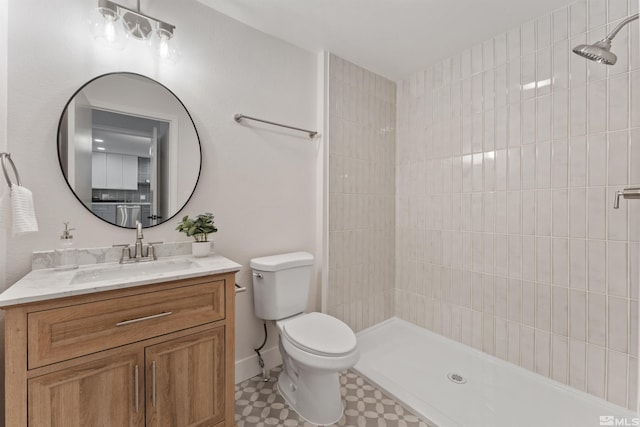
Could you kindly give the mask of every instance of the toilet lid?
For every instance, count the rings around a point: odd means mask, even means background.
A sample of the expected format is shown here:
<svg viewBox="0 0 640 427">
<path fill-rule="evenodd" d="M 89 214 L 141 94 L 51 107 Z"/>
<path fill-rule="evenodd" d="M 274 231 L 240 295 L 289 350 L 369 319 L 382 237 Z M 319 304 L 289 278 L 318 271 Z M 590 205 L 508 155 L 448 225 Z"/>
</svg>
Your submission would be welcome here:
<svg viewBox="0 0 640 427">
<path fill-rule="evenodd" d="M 346 354 L 354 350 L 357 344 L 355 335 L 351 329 L 345 323 L 334 317 L 321 313 L 313 312 L 288 321 L 283 327 L 283 335 L 295 346 L 305 351 L 315 354 L 329 356 L 338 356 Z"/>
</svg>

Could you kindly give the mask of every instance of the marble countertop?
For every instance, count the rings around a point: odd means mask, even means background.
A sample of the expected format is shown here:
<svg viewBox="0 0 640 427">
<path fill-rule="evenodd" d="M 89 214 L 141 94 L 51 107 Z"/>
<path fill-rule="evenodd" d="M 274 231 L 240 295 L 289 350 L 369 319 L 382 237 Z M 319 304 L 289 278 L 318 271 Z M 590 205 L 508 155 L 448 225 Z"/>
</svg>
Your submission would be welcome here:
<svg viewBox="0 0 640 427">
<path fill-rule="evenodd" d="M 0 307 L 4 307 L 59 298 L 133 287 L 150 284 L 223 273 L 236 272 L 243 266 L 222 256 L 213 253 L 206 257 L 178 256 L 160 258 L 156 261 L 129 264 L 107 263 L 84 265 L 76 269 L 64 271 L 57 271 L 52 268 L 33 270 L 0 294 Z M 109 273 L 118 272 L 129 268 L 130 273 L 123 277 L 112 278 Z M 98 269 L 106 273 L 102 278 L 100 274 L 91 274 Z M 173 263 L 177 269 L 170 268 Z M 155 266 L 159 271 L 153 271 Z"/>
</svg>

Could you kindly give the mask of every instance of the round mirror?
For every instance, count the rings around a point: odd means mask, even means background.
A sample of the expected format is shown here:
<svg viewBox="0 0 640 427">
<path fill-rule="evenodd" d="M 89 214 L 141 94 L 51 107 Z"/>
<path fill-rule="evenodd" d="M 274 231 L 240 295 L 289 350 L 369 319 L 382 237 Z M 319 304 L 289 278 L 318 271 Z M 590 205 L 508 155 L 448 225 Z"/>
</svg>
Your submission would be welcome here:
<svg viewBox="0 0 640 427">
<path fill-rule="evenodd" d="M 113 73 L 97 77 L 84 85 L 71 97 L 62 114 L 58 129 L 58 154 L 62 171 L 70 188 L 81 203 L 95 215 L 107 222 L 124 228 L 134 228 L 139 220 L 145 228 L 157 225 L 175 216 L 190 199 L 199 178 L 201 163 L 201 150 L 199 138 L 192 119 L 182 102 L 165 86 L 147 77 L 131 73 Z"/>
</svg>

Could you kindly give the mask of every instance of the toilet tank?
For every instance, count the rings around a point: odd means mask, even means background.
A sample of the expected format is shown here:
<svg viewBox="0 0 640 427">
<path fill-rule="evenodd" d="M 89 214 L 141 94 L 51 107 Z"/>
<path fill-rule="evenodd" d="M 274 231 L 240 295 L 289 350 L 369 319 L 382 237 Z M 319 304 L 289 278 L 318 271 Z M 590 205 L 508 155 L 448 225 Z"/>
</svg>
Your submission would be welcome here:
<svg viewBox="0 0 640 427">
<path fill-rule="evenodd" d="M 258 318 L 266 320 L 279 320 L 303 312 L 306 308 L 311 279 L 311 273 L 314 259 L 312 255 L 306 252 L 294 252 L 251 259 L 250 266 L 253 271 L 253 292 L 255 313 Z"/>
</svg>

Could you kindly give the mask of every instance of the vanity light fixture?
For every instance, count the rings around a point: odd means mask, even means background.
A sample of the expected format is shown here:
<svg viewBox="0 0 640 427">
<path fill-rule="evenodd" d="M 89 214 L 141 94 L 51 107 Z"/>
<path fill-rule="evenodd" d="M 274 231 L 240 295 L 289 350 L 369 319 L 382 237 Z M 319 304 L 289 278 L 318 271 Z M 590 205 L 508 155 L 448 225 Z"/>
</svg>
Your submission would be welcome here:
<svg viewBox="0 0 640 427">
<path fill-rule="evenodd" d="M 91 23 L 93 31 L 95 37 L 104 41 L 109 45 L 117 49 L 122 49 L 127 38 L 132 38 L 148 42 L 155 50 L 157 55 L 162 59 L 176 59 L 177 52 L 172 41 L 174 34 L 175 26 L 166 22 L 142 13 L 140 9 L 140 0 L 137 0 L 137 6 L 136 10 L 121 5 L 109 0 L 98 0 L 98 6 Z"/>
</svg>

